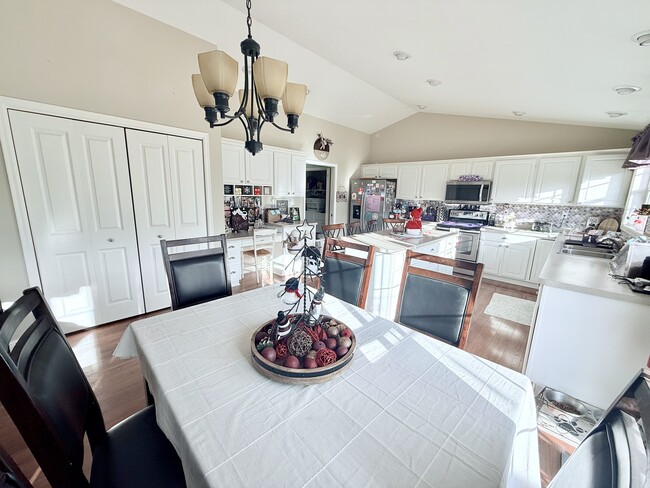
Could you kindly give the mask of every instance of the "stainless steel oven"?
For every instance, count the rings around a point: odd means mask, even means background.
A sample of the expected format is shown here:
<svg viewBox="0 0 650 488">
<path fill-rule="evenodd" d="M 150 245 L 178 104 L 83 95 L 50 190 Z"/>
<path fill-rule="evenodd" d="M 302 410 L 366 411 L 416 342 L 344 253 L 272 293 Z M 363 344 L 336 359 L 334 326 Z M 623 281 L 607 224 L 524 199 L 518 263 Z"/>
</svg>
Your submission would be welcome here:
<svg viewBox="0 0 650 488">
<path fill-rule="evenodd" d="M 459 236 L 456 248 L 456 259 L 474 262 L 477 262 L 480 232 L 470 231 L 463 231 L 459 231 Z"/>
<path fill-rule="evenodd" d="M 449 220 L 437 224 L 437 228 L 441 230 L 459 230 L 459 236 L 456 249 L 456 259 L 473 262 L 477 262 L 480 234 L 480 228 L 488 223 L 489 211 L 451 209 L 449 212 Z"/>
</svg>

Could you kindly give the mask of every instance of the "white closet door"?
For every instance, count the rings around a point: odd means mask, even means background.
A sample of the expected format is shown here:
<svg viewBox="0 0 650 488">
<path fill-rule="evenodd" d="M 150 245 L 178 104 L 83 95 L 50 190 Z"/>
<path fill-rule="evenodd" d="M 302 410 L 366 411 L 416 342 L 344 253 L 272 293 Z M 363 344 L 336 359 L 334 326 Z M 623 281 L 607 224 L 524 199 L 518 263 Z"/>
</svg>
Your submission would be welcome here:
<svg viewBox="0 0 650 488">
<path fill-rule="evenodd" d="M 135 130 L 126 129 L 127 141 L 141 266 L 146 311 L 150 312 L 171 306 L 167 279 L 161 254 L 160 241 L 180 238 L 206 236 L 207 232 L 202 146 L 201 141 Z"/>
<path fill-rule="evenodd" d="M 57 318 L 66 332 L 136 315 L 144 311 L 128 172 L 128 163 L 123 129 L 119 128 L 30 113 L 10 111 L 10 120 L 43 291 Z"/>
<path fill-rule="evenodd" d="M 169 307 L 171 303 L 166 275 L 164 268 L 160 246 L 160 239 L 170 240 L 175 238 L 171 184 L 169 170 L 169 156 L 167 136 L 159 134 L 127 129 L 127 142 L 133 194 L 133 200 L 140 257 L 145 306 L 147 312 Z"/>
<path fill-rule="evenodd" d="M 177 239 L 207 236 L 207 224 L 205 198 L 205 181 L 203 167 L 203 161 L 202 142 L 198 140 L 172 136 L 168 136 L 170 163 L 171 183 L 175 233 Z"/>
</svg>

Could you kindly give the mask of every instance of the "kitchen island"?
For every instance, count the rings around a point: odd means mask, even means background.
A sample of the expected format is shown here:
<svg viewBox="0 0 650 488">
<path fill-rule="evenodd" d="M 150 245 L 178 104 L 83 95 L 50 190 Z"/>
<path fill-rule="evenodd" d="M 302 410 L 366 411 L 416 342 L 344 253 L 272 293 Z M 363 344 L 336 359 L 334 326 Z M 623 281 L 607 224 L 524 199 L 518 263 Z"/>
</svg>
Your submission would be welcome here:
<svg viewBox="0 0 650 488">
<path fill-rule="evenodd" d="M 423 231 L 421 236 L 410 236 L 394 233 L 390 230 L 360 234 L 344 237 L 345 240 L 374 246 L 376 250 L 365 309 L 374 314 L 391 320 L 395 317 L 403 269 L 406 257 L 406 251 L 410 249 L 429 254 L 450 258 L 454 258 L 458 236 L 457 232 L 436 230 L 434 225 L 423 225 Z M 422 265 L 430 265 L 422 261 Z"/>
<path fill-rule="evenodd" d="M 564 254 L 560 252 L 564 238 L 559 236 L 540 274 L 541 285 L 536 308 L 536 317 L 529 335 L 525 373 L 535 383 L 561 391 L 600 408 L 606 408 L 637 371 L 646 365 L 650 351 L 650 295 L 636 293 L 611 277 L 607 259 Z"/>
</svg>

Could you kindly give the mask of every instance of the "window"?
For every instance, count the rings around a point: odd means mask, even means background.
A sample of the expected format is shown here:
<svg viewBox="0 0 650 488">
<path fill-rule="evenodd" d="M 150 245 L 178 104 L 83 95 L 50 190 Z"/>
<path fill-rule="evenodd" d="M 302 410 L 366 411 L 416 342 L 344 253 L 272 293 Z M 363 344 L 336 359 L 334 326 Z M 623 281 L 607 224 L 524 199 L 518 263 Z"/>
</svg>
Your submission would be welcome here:
<svg viewBox="0 0 650 488">
<path fill-rule="evenodd" d="M 635 169 L 630 188 L 623 216 L 623 224 L 628 232 L 631 230 L 631 222 L 629 217 L 635 210 L 640 209 L 642 204 L 650 204 L 650 166 L 646 166 Z"/>
</svg>

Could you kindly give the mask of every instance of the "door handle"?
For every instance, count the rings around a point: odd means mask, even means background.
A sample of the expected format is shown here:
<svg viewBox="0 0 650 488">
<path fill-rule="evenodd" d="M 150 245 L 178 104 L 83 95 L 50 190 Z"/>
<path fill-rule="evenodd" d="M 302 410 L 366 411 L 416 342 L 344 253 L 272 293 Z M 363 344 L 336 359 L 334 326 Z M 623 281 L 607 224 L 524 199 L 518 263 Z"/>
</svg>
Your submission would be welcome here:
<svg viewBox="0 0 650 488">
<path fill-rule="evenodd" d="M 157 235 L 157 238 L 161 239 L 164 237 L 161 235 Z"/>
<path fill-rule="evenodd" d="M 115 239 L 111 238 L 106 239 L 109 241 L 107 242 L 114 242 L 114 240 Z"/>
</svg>

